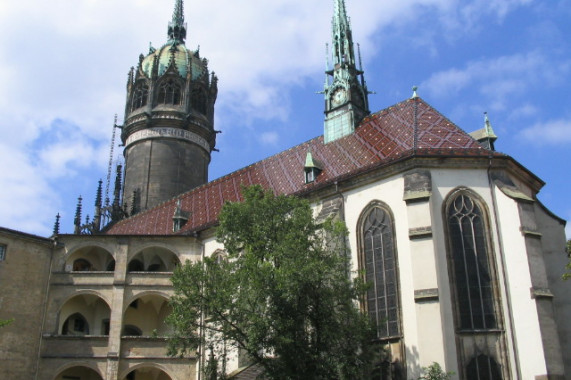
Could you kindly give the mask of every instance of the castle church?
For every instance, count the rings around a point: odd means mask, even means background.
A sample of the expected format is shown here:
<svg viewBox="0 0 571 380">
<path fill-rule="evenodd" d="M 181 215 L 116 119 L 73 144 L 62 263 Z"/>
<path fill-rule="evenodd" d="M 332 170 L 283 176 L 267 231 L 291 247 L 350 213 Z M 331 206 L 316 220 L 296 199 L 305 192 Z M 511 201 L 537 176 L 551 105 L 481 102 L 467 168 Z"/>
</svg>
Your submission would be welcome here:
<svg viewBox="0 0 571 380">
<path fill-rule="evenodd" d="M 170 310 L 168 299 L 174 294 L 170 278 L 177 264 L 225 254 L 215 237 L 216 218 L 225 202 L 241 201 L 240 187 L 258 184 L 277 193 L 308 198 L 317 219 L 334 218 L 344 221 L 349 231 L 348 245 L 353 273 L 362 273 L 370 286 L 362 306 L 377 324 L 377 339 L 389 352 L 377 379 L 403 380 L 419 378 L 421 368 L 436 362 L 459 379 L 473 380 L 496 379 L 568 379 L 571 368 L 571 290 L 560 278 L 566 263 L 564 221 L 546 209 L 536 197 L 544 182 L 509 156 L 494 150 L 495 135 L 487 116 L 481 129 L 468 134 L 415 94 L 383 110 L 370 110 L 365 75 L 356 51 L 344 0 L 334 0 L 331 49 L 324 90 L 324 123 L 322 135 L 210 182 L 207 174 L 218 131 L 213 127 L 218 79 L 209 69 L 207 60 L 185 46 L 187 27 L 184 20 L 183 0 L 176 0 L 164 45 L 139 57 L 137 66 L 129 71 L 124 123 L 120 127 L 125 165 L 118 169 L 113 201 L 103 200 L 100 182 L 93 220 L 81 223 L 82 206 L 78 203 L 73 234 L 59 234 L 59 219 L 49 239 L 0 227 L 0 320 L 15 319 L 0 330 L 0 379 L 71 380 L 202 380 L 205 363 L 205 348 L 199 347 L 194 355 L 170 357 L 165 353 L 169 328 L 164 321 Z M 258 369 L 236 353 L 225 366 L 232 379 L 254 379 Z"/>
</svg>

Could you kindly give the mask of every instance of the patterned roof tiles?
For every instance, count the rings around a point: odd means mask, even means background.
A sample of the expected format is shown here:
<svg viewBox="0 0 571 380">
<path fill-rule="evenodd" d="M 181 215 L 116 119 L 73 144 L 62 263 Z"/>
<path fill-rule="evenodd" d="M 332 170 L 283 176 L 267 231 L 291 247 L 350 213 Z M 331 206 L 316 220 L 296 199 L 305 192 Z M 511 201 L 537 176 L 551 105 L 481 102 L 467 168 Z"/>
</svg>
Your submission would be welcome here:
<svg viewBox="0 0 571 380">
<path fill-rule="evenodd" d="M 208 227 L 215 223 L 224 202 L 241 200 L 240 187 L 259 184 L 279 194 L 291 194 L 303 192 L 320 185 L 344 178 L 348 178 L 370 168 L 387 164 L 395 160 L 414 155 L 436 157 L 501 155 L 483 148 L 479 143 L 421 99 L 415 97 L 366 117 L 354 133 L 328 144 L 323 143 L 322 135 L 182 194 L 151 209 L 119 222 L 108 230 L 106 234 L 125 235 L 164 235 L 173 234 L 173 215 L 177 200 L 181 200 L 182 210 L 191 213 L 188 222 L 177 234 Z M 314 183 L 304 184 L 304 162 L 308 151 L 323 164 L 323 170 Z"/>
</svg>

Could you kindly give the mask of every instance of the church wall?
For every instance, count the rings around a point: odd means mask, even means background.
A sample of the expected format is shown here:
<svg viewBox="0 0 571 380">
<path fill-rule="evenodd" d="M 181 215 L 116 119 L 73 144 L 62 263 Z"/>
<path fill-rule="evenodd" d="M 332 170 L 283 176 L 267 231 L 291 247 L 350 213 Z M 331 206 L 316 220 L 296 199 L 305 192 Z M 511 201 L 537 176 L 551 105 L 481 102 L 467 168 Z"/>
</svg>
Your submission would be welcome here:
<svg viewBox="0 0 571 380">
<path fill-rule="evenodd" d="M 37 368 L 37 362 L 47 283 L 52 250 L 52 244 L 48 239 L 38 238 L 12 231 L 0 229 L 0 244 L 6 248 L 4 260 L 0 262 L 0 320 L 15 319 L 12 323 L 0 329 L 0 379 L 33 379 Z"/>
<path fill-rule="evenodd" d="M 443 219 L 443 205 L 450 192 L 460 186 L 466 186 L 483 200 L 490 225 L 488 233 L 491 241 L 499 294 L 505 332 L 505 343 L 497 342 L 509 367 L 508 373 L 516 374 L 518 364 L 524 379 L 545 373 L 545 363 L 537 358 L 537 347 L 541 347 L 541 337 L 535 303 L 530 297 L 529 290 L 530 286 L 529 271 L 524 239 L 520 230 L 519 212 L 516 203 L 497 189 L 495 195 L 498 204 L 499 226 L 502 239 L 497 236 L 496 215 L 487 170 L 477 169 L 470 170 L 439 169 L 430 171 L 432 179 L 432 194 L 429 202 L 420 201 L 408 202 L 403 201 L 403 175 L 397 175 L 345 192 L 345 220 L 350 233 L 349 238 L 351 248 L 353 270 L 358 270 L 358 219 L 364 208 L 373 200 L 380 200 L 389 206 L 394 216 L 400 283 L 402 323 L 408 370 L 408 376 L 418 376 L 421 367 L 436 361 L 442 364 L 449 370 L 458 372 L 458 355 L 456 347 L 453 310 L 447 262 L 447 243 Z M 505 246 L 510 249 L 504 253 L 506 257 L 502 259 L 502 250 Z M 517 335 L 512 339 L 514 328 Z M 532 192 L 528 187 L 524 192 Z"/>
<path fill-rule="evenodd" d="M 568 322 L 571 321 L 571 283 L 569 281 L 563 281 L 561 277 L 565 270 L 565 266 L 568 262 L 568 258 L 564 248 L 566 243 L 566 239 L 564 229 L 564 223 L 546 211 L 542 205 L 536 204 L 535 211 L 539 229 L 542 235 L 541 241 L 549 284 L 549 288 L 553 294 L 553 300 L 560 344 L 565 367 L 565 373 L 571 373 L 571 324 Z"/>
<path fill-rule="evenodd" d="M 505 268 L 505 281 L 509 286 L 507 293 L 503 294 L 504 298 L 509 297 L 511 309 L 513 332 L 510 328 L 512 343 L 516 348 L 515 355 L 512 359 L 512 373 L 516 373 L 519 366 L 519 374 L 524 378 L 533 378 L 537 375 L 546 373 L 544 357 L 538 357 L 538 347 L 542 347 L 541 335 L 535 302 L 530 296 L 531 280 L 529 266 L 524 238 L 521 231 L 520 213 L 517 202 L 503 193 L 498 187 L 494 189 L 498 207 L 499 227 L 504 254 Z M 509 310 L 506 306 L 504 313 L 507 319 Z"/>
</svg>

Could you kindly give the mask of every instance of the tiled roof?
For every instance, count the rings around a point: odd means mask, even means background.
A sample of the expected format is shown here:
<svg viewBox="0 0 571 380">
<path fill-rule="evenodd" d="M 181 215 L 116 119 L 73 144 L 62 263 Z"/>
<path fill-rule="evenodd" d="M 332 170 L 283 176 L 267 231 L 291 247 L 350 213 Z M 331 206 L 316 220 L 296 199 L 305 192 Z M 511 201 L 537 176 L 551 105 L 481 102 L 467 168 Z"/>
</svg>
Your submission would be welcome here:
<svg viewBox="0 0 571 380">
<path fill-rule="evenodd" d="M 420 98 L 406 100 L 369 116 L 363 120 L 354 133 L 328 144 L 323 144 L 323 135 L 284 151 L 182 194 L 151 209 L 124 220 L 111 227 L 106 234 L 127 235 L 173 235 L 173 217 L 177 200 L 181 201 L 182 210 L 191 213 L 188 222 L 177 234 L 198 230 L 214 224 L 225 201 L 239 201 L 241 185 L 259 184 L 279 194 L 301 193 L 334 181 L 345 179 L 367 170 L 415 155 L 433 157 L 502 155 L 483 148 L 479 143 Z M 305 184 L 303 168 L 308 150 L 323 166 L 323 170 L 314 183 Z"/>
</svg>

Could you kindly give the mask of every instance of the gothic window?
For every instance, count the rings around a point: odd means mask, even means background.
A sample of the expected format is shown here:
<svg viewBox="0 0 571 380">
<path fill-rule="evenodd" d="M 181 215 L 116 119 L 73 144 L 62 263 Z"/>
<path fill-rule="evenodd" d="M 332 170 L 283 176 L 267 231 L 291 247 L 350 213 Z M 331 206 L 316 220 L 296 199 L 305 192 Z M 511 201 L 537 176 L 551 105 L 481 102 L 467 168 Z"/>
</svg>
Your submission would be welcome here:
<svg viewBox="0 0 571 380">
<path fill-rule="evenodd" d="M 131 111 L 133 111 L 139 108 L 144 107 L 147 103 L 149 89 L 147 85 L 145 84 L 140 84 L 135 88 L 133 92 L 132 103 Z"/>
<path fill-rule="evenodd" d="M 502 378 L 500 368 L 497 362 L 491 357 L 484 355 L 479 355 L 473 358 L 469 363 L 467 367 L 467 380 L 501 380 Z"/>
<path fill-rule="evenodd" d="M 366 281 L 370 286 L 367 292 L 366 303 L 368 314 L 377 327 L 377 337 L 381 339 L 400 336 L 399 305 L 399 292 L 393 222 L 388 208 L 377 205 L 367 212 L 362 222 L 362 245 L 363 249 L 362 262 Z"/>
<path fill-rule="evenodd" d="M 452 276 L 456 297 L 458 326 L 459 330 L 471 330 L 494 329 L 498 327 L 494 304 L 492 273 L 488 250 L 488 238 L 486 232 L 485 222 L 482 208 L 475 199 L 465 192 L 460 192 L 449 202 L 447 211 L 450 252 Z"/>
<path fill-rule="evenodd" d="M 179 105 L 181 104 L 182 96 L 181 86 L 172 79 L 166 81 L 159 86 L 158 92 L 158 96 L 157 100 L 158 104 L 166 104 Z"/>
<path fill-rule="evenodd" d="M 193 109 L 203 114 L 206 114 L 206 97 L 203 90 L 201 89 L 194 89 L 192 93 L 191 104 Z"/>
</svg>

